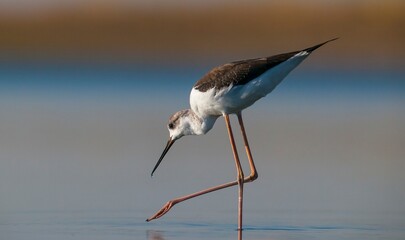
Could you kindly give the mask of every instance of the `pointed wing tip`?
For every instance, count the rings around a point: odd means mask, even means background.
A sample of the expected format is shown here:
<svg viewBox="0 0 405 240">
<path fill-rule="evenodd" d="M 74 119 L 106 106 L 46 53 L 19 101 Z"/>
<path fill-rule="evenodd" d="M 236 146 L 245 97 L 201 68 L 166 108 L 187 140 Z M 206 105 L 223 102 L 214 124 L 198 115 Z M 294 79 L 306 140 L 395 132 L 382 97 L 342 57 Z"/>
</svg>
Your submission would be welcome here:
<svg viewBox="0 0 405 240">
<path fill-rule="evenodd" d="M 334 38 L 329 40 L 321 44 L 324 45 L 325 44 L 339 39 L 341 37 L 336 37 Z"/>
<path fill-rule="evenodd" d="M 305 51 L 309 53 L 313 52 L 313 51 L 329 42 L 334 41 L 340 38 L 341 37 L 336 37 L 334 38 L 324 42 L 308 48 L 301 51 Z"/>
<path fill-rule="evenodd" d="M 325 43 L 329 42 L 334 41 L 340 38 L 341 37 L 336 37 L 334 38 L 329 40 L 325 42 Z"/>
</svg>

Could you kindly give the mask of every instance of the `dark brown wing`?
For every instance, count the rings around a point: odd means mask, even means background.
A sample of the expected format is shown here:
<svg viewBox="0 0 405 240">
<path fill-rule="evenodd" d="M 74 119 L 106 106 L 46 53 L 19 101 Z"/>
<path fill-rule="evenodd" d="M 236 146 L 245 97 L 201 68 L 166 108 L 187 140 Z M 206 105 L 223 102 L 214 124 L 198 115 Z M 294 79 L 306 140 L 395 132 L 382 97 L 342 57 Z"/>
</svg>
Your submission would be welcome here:
<svg viewBox="0 0 405 240">
<path fill-rule="evenodd" d="M 302 50 L 277 55 L 265 58 L 261 58 L 245 60 L 230 63 L 222 65 L 213 69 L 204 76 L 199 80 L 198 80 L 194 86 L 194 88 L 202 92 L 204 92 L 212 88 L 218 89 L 222 89 L 223 87 L 227 87 L 232 84 L 234 85 L 243 85 L 256 78 L 268 70 L 286 61 L 295 55 L 300 52 L 306 52 L 309 54 L 321 46 L 331 41 L 338 39 L 339 38 L 335 38 L 316 45 Z"/>
<path fill-rule="evenodd" d="M 204 92 L 212 88 L 221 89 L 230 85 L 243 85 L 256 78 L 268 70 L 287 60 L 296 54 L 301 51 L 296 51 L 294 52 L 287 53 L 276 55 L 271 57 L 263 58 L 252 59 L 233 62 L 219 66 L 213 69 L 200 79 L 194 86 L 194 88 L 202 92 Z"/>
</svg>

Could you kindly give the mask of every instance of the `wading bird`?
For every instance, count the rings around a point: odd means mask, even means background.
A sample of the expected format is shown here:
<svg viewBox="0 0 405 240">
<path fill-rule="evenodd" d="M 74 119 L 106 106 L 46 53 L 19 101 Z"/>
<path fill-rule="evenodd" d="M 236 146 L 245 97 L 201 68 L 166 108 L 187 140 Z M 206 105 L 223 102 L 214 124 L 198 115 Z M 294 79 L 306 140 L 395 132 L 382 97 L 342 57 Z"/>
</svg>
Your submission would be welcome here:
<svg viewBox="0 0 405 240">
<path fill-rule="evenodd" d="M 186 135 L 201 135 L 207 133 L 213 126 L 218 117 L 223 116 L 225 120 L 236 166 L 237 174 L 237 180 L 210 188 L 188 195 L 168 201 L 159 211 L 147 220 L 148 221 L 159 218 L 165 214 L 176 204 L 195 197 L 232 186 L 238 185 L 239 189 L 238 208 L 238 230 L 242 230 L 243 189 L 244 183 L 251 182 L 257 179 L 258 175 L 254 164 L 242 118 L 241 111 L 255 103 L 258 100 L 270 93 L 286 76 L 315 50 L 328 42 L 336 40 L 336 38 L 299 51 L 291 52 L 268 57 L 245 60 L 228 63 L 217 67 L 213 69 L 195 83 L 190 94 L 190 104 L 191 108 L 177 112 L 170 117 L 167 125 L 170 135 L 166 146 L 158 161 L 152 171 L 152 176 L 155 171 L 175 141 Z M 234 140 L 229 118 L 229 114 L 236 114 L 242 134 L 250 168 L 250 175 L 245 178 L 240 162 Z"/>
</svg>

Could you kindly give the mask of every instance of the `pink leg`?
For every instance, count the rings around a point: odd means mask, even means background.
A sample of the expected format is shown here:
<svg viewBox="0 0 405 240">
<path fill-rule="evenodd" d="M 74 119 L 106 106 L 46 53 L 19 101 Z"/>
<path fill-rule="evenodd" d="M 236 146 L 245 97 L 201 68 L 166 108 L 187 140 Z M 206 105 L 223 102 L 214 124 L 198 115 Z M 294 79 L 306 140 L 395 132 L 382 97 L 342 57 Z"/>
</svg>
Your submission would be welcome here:
<svg viewBox="0 0 405 240">
<path fill-rule="evenodd" d="M 225 114 L 227 115 L 224 115 L 228 131 L 230 141 L 234 157 L 237 171 L 237 180 L 239 189 L 238 206 L 238 230 L 240 231 L 242 230 L 242 226 L 243 204 L 243 193 L 244 175 L 240 162 L 237 151 L 233 135 L 232 129 L 230 124 L 229 115 Z"/>
<path fill-rule="evenodd" d="M 237 115 L 239 123 L 243 137 L 245 148 L 249 162 L 251 174 L 246 178 L 250 180 L 247 182 L 250 182 L 255 180 L 258 178 L 258 174 L 255 166 L 249 145 L 246 133 L 243 122 L 241 113 L 240 111 Z M 246 179 L 245 180 L 246 182 Z"/>
</svg>

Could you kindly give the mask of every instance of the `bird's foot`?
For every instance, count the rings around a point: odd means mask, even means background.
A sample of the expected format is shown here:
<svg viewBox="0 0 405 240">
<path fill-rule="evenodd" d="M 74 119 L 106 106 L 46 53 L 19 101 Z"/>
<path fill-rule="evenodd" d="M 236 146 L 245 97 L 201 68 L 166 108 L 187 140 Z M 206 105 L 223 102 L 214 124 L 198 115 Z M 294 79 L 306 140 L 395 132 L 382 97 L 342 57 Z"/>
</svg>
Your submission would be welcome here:
<svg viewBox="0 0 405 240">
<path fill-rule="evenodd" d="M 155 219 L 159 218 L 166 214 L 177 202 L 170 200 L 172 201 L 169 201 L 156 213 L 152 216 L 146 220 L 148 222 Z"/>
</svg>

